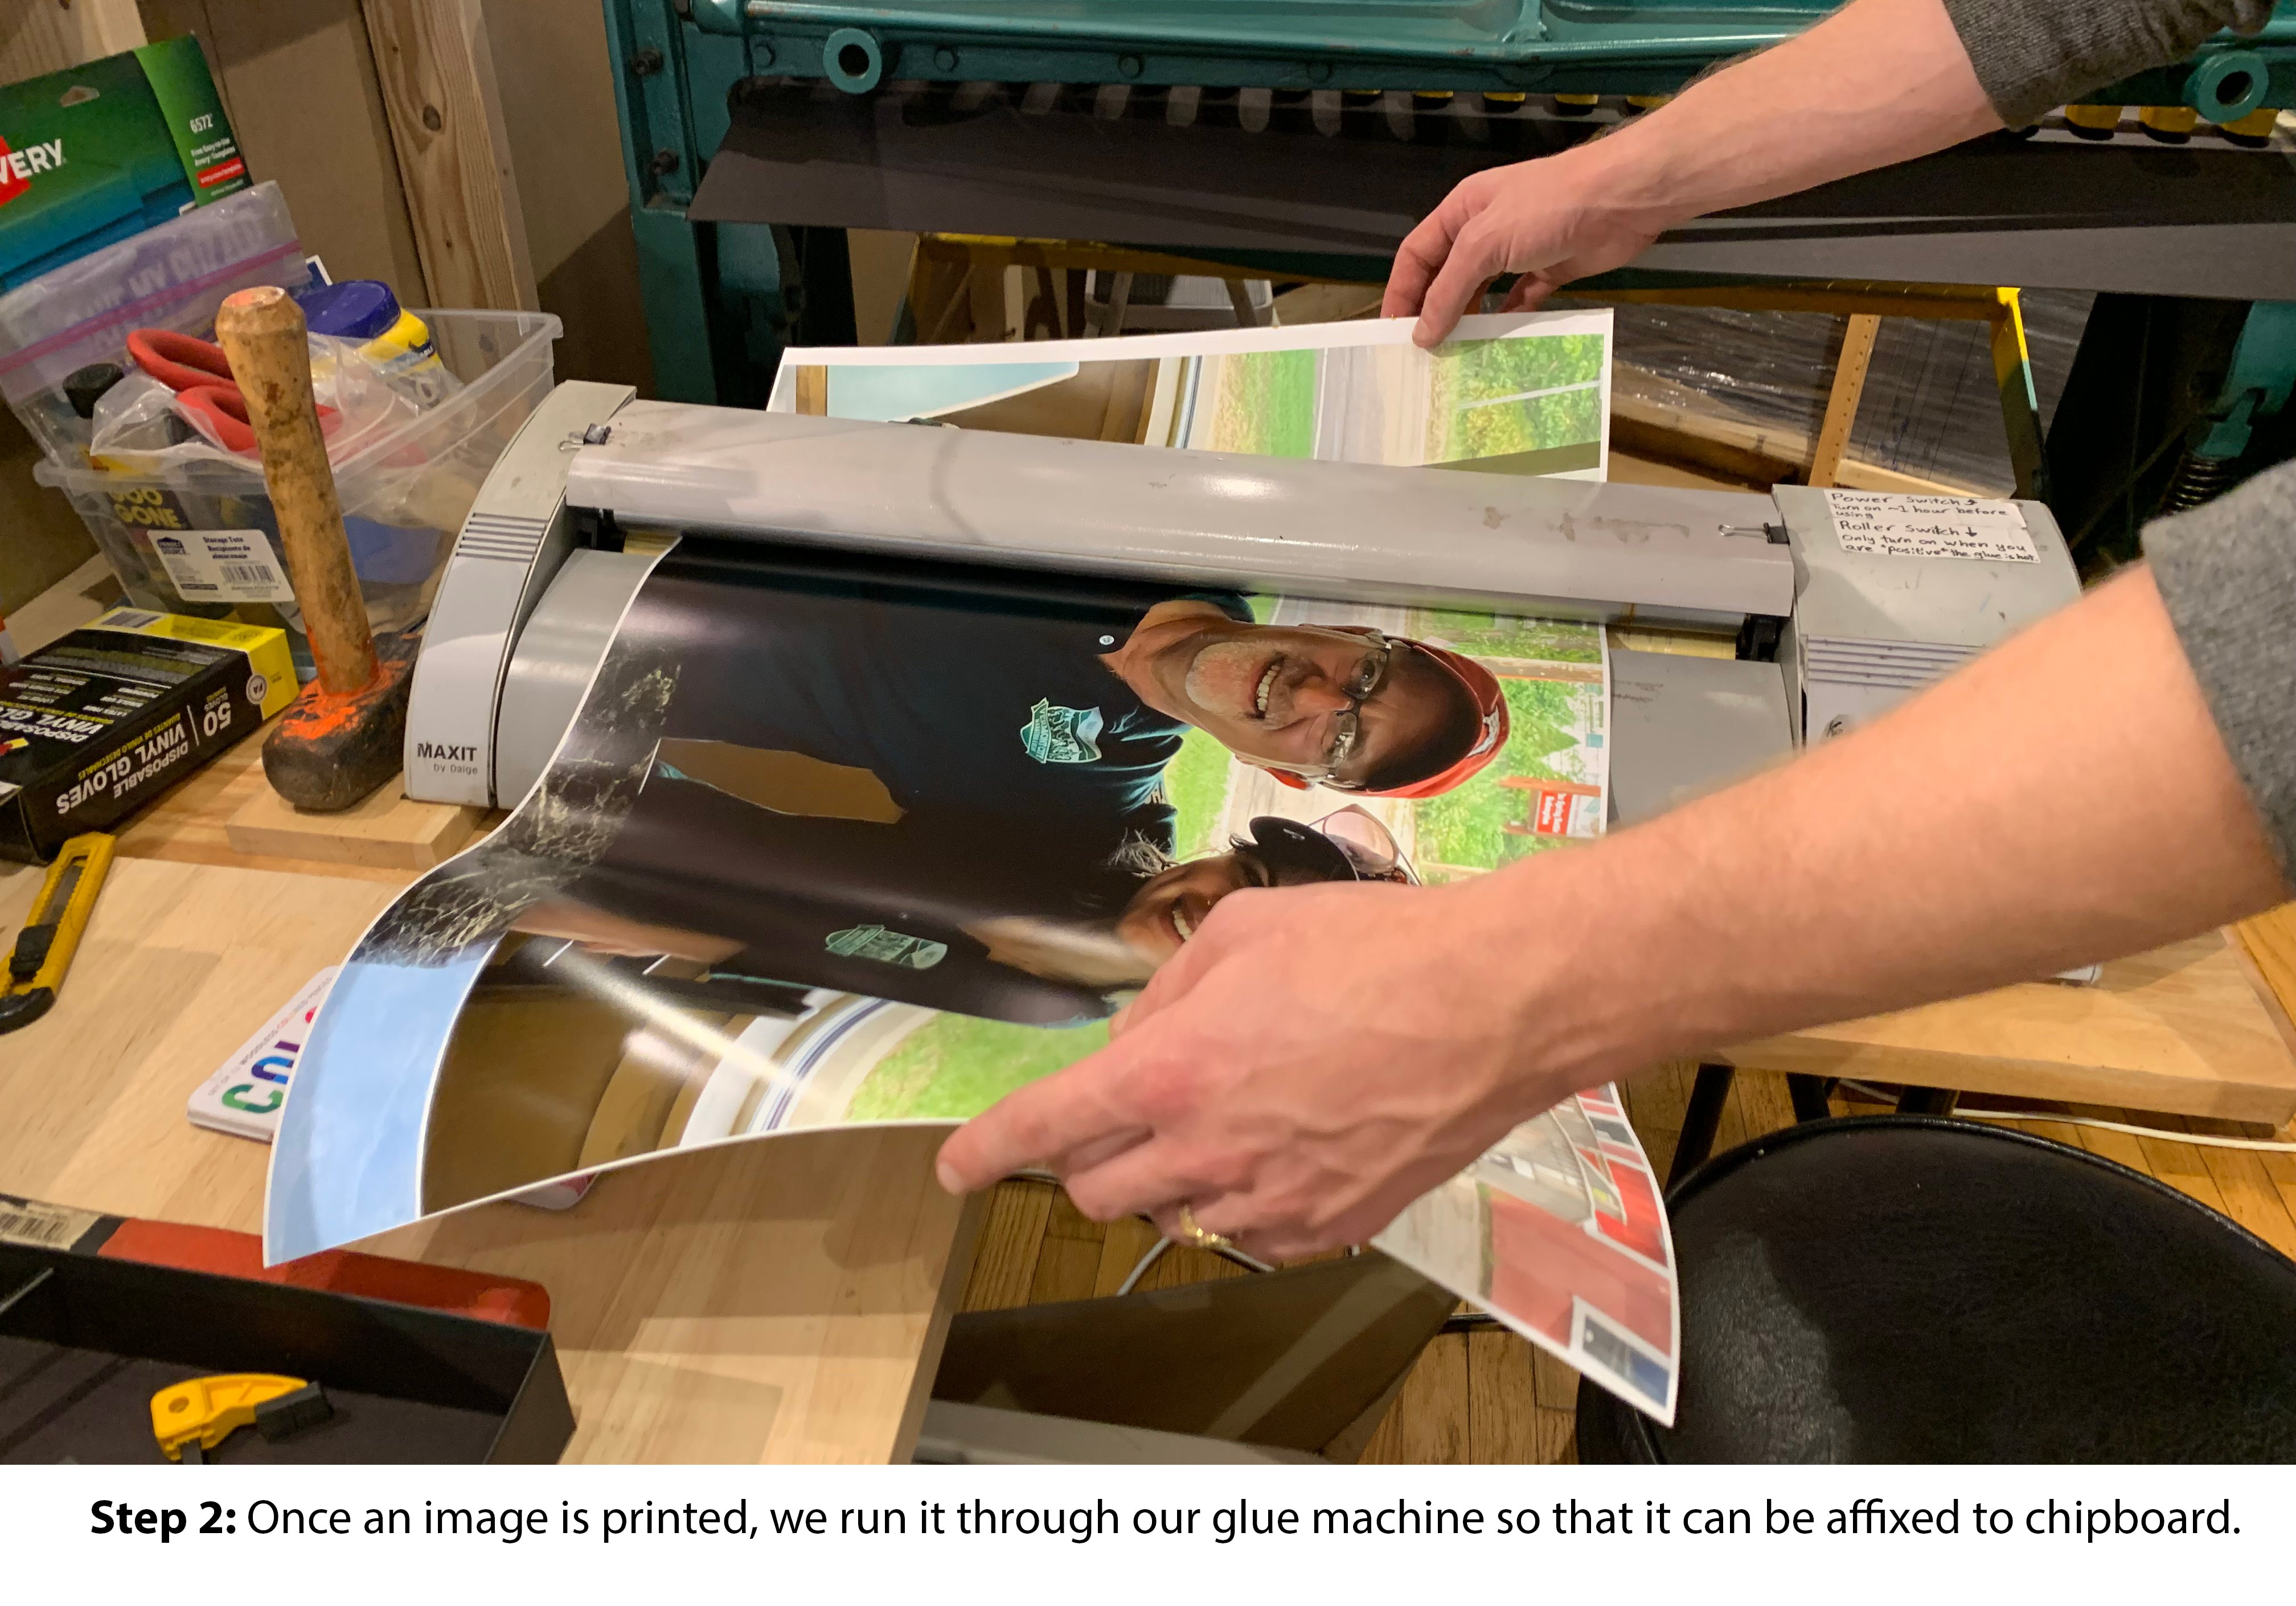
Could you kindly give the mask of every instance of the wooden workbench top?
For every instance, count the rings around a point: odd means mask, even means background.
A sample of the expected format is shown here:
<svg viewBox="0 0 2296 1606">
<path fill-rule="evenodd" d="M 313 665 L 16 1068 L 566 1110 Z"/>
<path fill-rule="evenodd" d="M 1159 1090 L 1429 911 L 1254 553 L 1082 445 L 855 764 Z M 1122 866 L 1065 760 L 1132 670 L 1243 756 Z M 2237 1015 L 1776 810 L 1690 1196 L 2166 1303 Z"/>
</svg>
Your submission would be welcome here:
<svg viewBox="0 0 2296 1606">
<path fill-rule="evenodd" d="M 2096 985 L 2027 984 L 1939 1004 L 1766 1039 L 1732 1050 L 1723 1057 L 1739 1066 L 2258 1123 L 2277 1128 L 2296 1115 L 2296 1037 L 2278 1000 L 2265 988 L 2237 936 L 2214 933 L 2106 965 Z M 2267 938 L 2285 929 L 2283 914 L 2259 930 Z"/>
<path fill-rule="evenodd" d="M 569 1460 L 873 1461 L 905 1458 L 914 1438 L 957 1280 L 969 1261 L 967 1210 L 931 1179 L 939 1131 L 887 1130 L 824 1133 L 676 1153 L 603 1179 L 570 1211 L 488 1205 L 370 1240 L 362 1249 L 539 1281 L 553 1295 L 554 1337 L 578 1422 Z M 371 880 L 124 857 L 116 862 L 57 1008 L 0 1045 L 0 1190 L 110 1212 L 259 1232 L 267 1148 L 190 1126 L 187 1095 L 323 965 L 339 960 L 396 889 Z M 20 873 L 0 885 L 0 930 L 20 920 L 37 882 Z"/>
<path fill-rule="evenodd" d="M 510 1203 L 480 1207 L 367 1241 L 361 1249 L 539 1281 L 553 1297 L 553 1332 L 578 1422 L 569 1461 L 902 1461 L 914 1443 L 978 1217 L 931 1180 L 939 1131 L 864 1128 L 674 1152 L 601 1179 L 575 1208 L 556 1213 Z M 75 965 L 48 1018 L 0 1042 L 0 1191 L 114 1213 L 259 1232 L 267 1147 L 189 1125 L 187 1096 L 321 968 L 338 962 L 412 875 L 401 870 L 265 858 L 234 849 L 225 827 L 264 784 L 253 738 L 199 769 L 131 820 Z M 27 651 L 94 617 L 114 594 L 97 562 L 13 616 L 11 628 Z M 0 864 L 0 935 L 13 931 L 37 891 L 39 871 Z"/>
</svg>

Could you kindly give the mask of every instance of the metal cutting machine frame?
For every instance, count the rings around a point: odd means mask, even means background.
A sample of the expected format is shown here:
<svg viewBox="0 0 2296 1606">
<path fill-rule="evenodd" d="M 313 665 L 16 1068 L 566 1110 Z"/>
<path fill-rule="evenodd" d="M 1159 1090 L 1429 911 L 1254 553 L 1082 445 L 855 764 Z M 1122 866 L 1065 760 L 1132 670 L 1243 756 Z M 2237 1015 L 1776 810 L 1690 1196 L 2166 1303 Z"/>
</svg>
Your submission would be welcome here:
<svg viewBox="0 0 2296 1606">
<path fill-rule="evenodd" d="M 1308 98 L 1372 97 L 1437 110 L 1481 95 L 1469 120 L 1518 122 L 1533 111 L 1577 114 L 1578 133 L 1660 98 L 1718 61 L 1779 41 L 1833 9 L 1830 0 L 1226 0 L 1215 7 L 1187 0 L 1092 5 L 1074 0 L 908 0 L 907 4 L 838 4 L 808 0 L 603 0 L 658 393 L 680 399 L 756 402 L 783 343 L 833 344 L 852 339 L 842 227 L 868 226 L 1045 234 L 980 216 L 952 223 L 694 211 L 704 174 L 725 149 L 745 100 L 779 86 L 817 85 L 864 98 L 903 86 L 1006 85 L 1028 101 L 1065 103 L 1111 92 L 1152 96 L 1168 86 L 1270 94 L 1302 111 Z M 2085 136 L 2108 133 L 2120 105 L 2152 109 L 2147 132 L 2181 140 L 2181 119 L 2242 129 L 2296 102 L 2296 0 L 2282 0 L 2260 34 L 2211 38 L 2187 61 L 2099 90 Z M 1430 148 L 1432 205 L 1457 158 L 1439 147 L 1482 136 L 1398 113 L 1397 138 Z M 1821 268 L 1816 275 L 1937 281 L 1947 274 L 1865 266 Z M 1964 201 L 1999 182 L 1984 164 L 1944 187 Z M 2220 240 L 2197 255 L 2202 266 L 2243 254 Z M 1719 269 L 1810 277 L 1806 266 Z M 1217 242 L 1108 235 L 1168 248 Z M 2247 297 L 2276 292 L 2202 287 L 2188 293 Z M 2121 143 L 2151 152 L 2133 119 Z M 1951 196 L 1910 203 L 1963 213 Z M 1286 271 L 1316 277 L 1303 258 Z"/>
</svg>

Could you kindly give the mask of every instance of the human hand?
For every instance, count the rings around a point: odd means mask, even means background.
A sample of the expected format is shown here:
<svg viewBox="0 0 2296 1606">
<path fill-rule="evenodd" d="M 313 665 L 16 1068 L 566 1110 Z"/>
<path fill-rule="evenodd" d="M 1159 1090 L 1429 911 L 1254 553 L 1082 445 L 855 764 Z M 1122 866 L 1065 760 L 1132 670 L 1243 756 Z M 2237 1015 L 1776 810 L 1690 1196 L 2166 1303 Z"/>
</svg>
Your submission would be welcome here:
<svg viewBox="0 0 2296 1606">
<path fill-rule="evenodd" d="M 1432 889 L 1365 884 L 1237 892 L 1226 898 L 1119 1020 L 1111 1045 L 1064 1072 L 1015 1093 L 952 1135 L 940 1151 L 939 1177 L 952 1192 L 980 1188 L 1017 1169 L 1043 1165 L 1062 1176 L 1077 1208 L 1095 1220 L 1146 1212 L 1173 1238 L 1183 1202 L 1201 1229 L 1227 1235 L 1262 1258 L 1288 1258 L 1369 1238 L 1414 1200 L 1472 1160 L 1513 1125 L 1577 1087 L 1570 1072 L 1543 1062 L 1526 979 L 1539 972 L 1504 936 L 1500 890 L 1479 882 Z"/>
<path fill-rule="evenodd" d="M 1463 180 L 1398 248 L 1382 302 L 1382 317 L 1417 316 L 1414 340 L 1423 348 L 1439 344 L 1502 271 L 1521 274 L 1505 299 L 1504 311 L 1533 309 L 1566 282 L 1621 266 L 1641 253 L 1674 218 L 1627 199 L 1603 148 L 1611 141 L 1595 141 L 1559 155 L 1485 170 Z"/>
</svg>

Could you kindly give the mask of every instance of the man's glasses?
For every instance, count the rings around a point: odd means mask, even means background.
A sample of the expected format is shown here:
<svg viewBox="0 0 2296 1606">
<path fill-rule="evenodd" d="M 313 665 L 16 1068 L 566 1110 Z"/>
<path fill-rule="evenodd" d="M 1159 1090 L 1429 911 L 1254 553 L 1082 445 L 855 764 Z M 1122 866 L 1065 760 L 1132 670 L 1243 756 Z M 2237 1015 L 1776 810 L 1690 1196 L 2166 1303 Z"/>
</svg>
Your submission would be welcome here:
<svg viewBox="0 0 2296 1606">
<path fill-rule="evenodd" d="M 1324 784 L 1343 790 L 1360 788 L 1362 782 L 1336 779 L 1335 771 L 1355 755 L 1361 738 L 1360 709 L 1381 688 L 1390 669 L 1396 644 L 1377 631 L 1365 631 L 1364 635 L 1370 647 L 1341 689 L 1350 705 L 1333 716 L 1326 745 L 1315 769 L 1298 772 L 1305 778 L 1320 780 Z"/>
</svg>

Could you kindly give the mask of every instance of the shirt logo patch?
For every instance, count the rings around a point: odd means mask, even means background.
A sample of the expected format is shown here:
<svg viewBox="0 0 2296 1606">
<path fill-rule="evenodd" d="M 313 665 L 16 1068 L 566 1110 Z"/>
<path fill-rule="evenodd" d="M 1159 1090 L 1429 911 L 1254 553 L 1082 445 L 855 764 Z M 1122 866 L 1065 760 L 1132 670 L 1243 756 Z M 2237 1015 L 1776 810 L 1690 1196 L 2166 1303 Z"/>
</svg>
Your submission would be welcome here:
<svg viewBox="0 0 2296 1606">
<path fill-rule="evenodd" d="M 1062 707 L 1041 699 L 1032 707 L 1030 720 L 1020 732 L 1022 744 L 1030 758 L 1042 764 L 1096 762 L 1102 756 L 1097 742 L 1105 722 L 1099 708 L 1079 709 Z"/>
<path fill-rule="evenodd" d="M 947 945 L 899 933 L 876 924 L 850 928 L 832 932 L 824 941 L 827 952 L 842 957 L 855 957 L 919 971 L 933 968 L 947 955 Z"/>
</svg>

